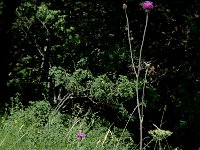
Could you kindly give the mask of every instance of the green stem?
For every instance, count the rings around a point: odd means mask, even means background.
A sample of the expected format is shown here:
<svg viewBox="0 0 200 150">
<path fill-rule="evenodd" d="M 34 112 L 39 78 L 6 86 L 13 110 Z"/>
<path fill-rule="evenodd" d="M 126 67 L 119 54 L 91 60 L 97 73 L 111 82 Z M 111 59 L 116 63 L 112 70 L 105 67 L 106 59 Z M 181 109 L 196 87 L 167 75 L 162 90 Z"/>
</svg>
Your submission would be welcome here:
<svg viewBox="0 0 200 150">
<path fill-rule="evenodd" d="M 148 13 L 146 13 L 146 21 L 144 31 L 141 45 L 140 49 L 140 53 L 138 62 L 138 66 L 136 84 L 136 90 L 137 100 L 137 104 L 138 106 L 140 102 L 139 97 L 139 78 L 141 66 L 141 61 L 142 53 L 144 42 L 145 37 L 146 33 L 146 31 L 148 23 Z M 139 106 L 138 108 L 138 112 L 140 123 L 140 150 L 144 149 L 143 148 L 143 102 L 141 105 L 141 110 Z"/>
<path fill-rule="evenodd" d="M 141 68 L 141 61 L 142 53 L 144 42 L 145 37 L 146 33 L 146 31 L 148 23 L 148 11 L 146 14 L 146 21 L 144 31 L 141 45 L 140 50 L 139 60 L 138 65 L 138 75 L 139 77 L 139 73 Z"/>
<path fill-rule="evenodd" d="M 77 150 L 80 150 L 80 140 L 78 138 Z"/>
<path fill-rule="evenodd" d="M 128 34 L 129 48 L 131 57 L 132 67 L 137 78 L 137 74 L 134 62 L 133 57 L 132 47 L 131 42 L 130 32 L 129 21 L 128 16 L 125 8 L 125 12 L 127 24 L 127 30 Z"/>
<path fill-rule="evenodd" d="M 142 100 L 141 108 L 141 110 L 142 122 L 143 120 L 144 115 L 143 114 L 144 102 L 145 90 L 147 79 L 148 68 L 147 66 L 145 73 L 144 82 L 143 86 L 142 95 L 141 102 Z"/>
</svg>

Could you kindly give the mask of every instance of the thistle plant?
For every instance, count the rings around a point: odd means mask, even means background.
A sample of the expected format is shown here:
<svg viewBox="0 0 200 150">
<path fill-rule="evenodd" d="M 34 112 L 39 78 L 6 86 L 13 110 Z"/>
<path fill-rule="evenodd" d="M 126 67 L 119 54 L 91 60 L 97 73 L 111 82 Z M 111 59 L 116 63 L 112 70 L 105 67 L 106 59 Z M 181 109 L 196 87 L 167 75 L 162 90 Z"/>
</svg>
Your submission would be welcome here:
<svg viewBox="0 0 200 150">
<path fill-rule="evenodd" d="M 77 146 L 78 150 L 80 149 L 80 144 L 82 140 L 82 139 L 86 137 L 86 134 L 80 131 L 76 133 L 76 136 L 78 140 L 78 145 Z"/>
<path fill-rule="evenodd" d="M 127 33 L 128 37 L 130 54 L 132 66 L 132 68 L 134 72 L 136 79 L 136 87 L 135 85 L 136 95 L 137 105 L 136 107 L 138 111 L 138 115 L 140 123 L 139 129 L 140 133 L 140 138 L 139 149 L 142 150 L 143 148 L 143 120 L 144 116 L 143 112 L 144 106 L 144 96 L 145 92 L 146 80 L 147 75 L 150 64 L 146 63 L 145 62 L 146 68 L 145 74 L 142 91 L 142 96 L 139 95 L 139 81 L 140 73 L 142 66 L 141 68 L 142 58 L 142 54 L 145 37 L 148 23 L 148 15 L 151 9 L 152 10 L 154 7 L 153 2 L 149 1 L 146 1 L 142 3 L 142 8 L 145 10 L 146 14 L 146 20 L 143 35 L 142 41 L 140 47 L 138 62 L 138 67 L 136 68 L 135 62 L 134 62 L 132 49 L 131 40 L 130 34 L 129 21 L 127 13 L 127 5 L 125 4 L 123 4 L 123 8 L 125 11 L 126 18 L 127 24 Z M 133 113 L 129 116 L 132 117 Z M 134 108 L 133 112 L 136 110 Z"/>
</svg>

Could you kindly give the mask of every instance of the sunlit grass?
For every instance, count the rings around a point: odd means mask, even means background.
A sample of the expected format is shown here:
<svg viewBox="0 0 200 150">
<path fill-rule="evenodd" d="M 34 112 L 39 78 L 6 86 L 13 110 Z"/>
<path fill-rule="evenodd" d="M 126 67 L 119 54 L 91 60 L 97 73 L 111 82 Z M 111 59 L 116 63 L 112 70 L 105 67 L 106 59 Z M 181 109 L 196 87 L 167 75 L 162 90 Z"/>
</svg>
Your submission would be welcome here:
<svg viewBox="0 0 200 150">
<path fill-rule="evenodd" d="M 0 150 L 78 150 L 76 149 L 85 150 L 92 150 L 113 149 L 116 144 L 118 143 L 120 135 L 119 136 L 120 130 L 114 127 L 108 126 L 103 126 L 102 123 L 103 121 L 96 116 L 88 119 L 88 114 L 84 117 L 77 116 L 79 115 L 66 116 L 58 113 L 53 110 L 47 102 L 41 101 L 42 102 L 33 103 L 31 106 L 24 110 L 19 110 L 14 112 L 6 119 L 2 116 L 0 127 Z M 128 132 L 123 136 L 124 140 L 120 140 L 119 147 L 120 150 L 127 150 L 131 148 L 134 144 Z M 80 140 L 75 133 L 82 131 L 86 136 Z"/>
</svg>

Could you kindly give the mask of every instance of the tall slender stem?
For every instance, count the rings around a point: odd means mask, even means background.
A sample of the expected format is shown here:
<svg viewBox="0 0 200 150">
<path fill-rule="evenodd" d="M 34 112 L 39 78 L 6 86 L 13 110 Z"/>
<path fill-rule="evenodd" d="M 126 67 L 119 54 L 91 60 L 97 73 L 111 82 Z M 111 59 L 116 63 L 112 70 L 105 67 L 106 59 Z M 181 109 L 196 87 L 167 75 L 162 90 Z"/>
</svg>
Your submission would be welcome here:
<svg viewBox="0 0 200 150">
<path fill-rule="evenodd" d="M 131 41 L 130 32 L 129 21 L 128 16 L 125 8 L 125 12 L 127 24 L 127 30 L 128 34 L 129 48 L 131 57 L 132 67 L 137 78 L 136 66 L 135 68 L 135 66 L 133 58 L 133 55 Z"/>
<path fill-rule="evenodd" d="M 146 13 L 146 21 L 144 30 L 143 35 L 142 41 L 140 49 L 140 53 L 138 62 L 138 66 L 136 84 L 136 92 L 137 100 L 137 104 L 138 106 L 140 102 L 139 97 L 139 78 L 141 66 L 141 61 L 142 53 L 144 42 L 145 37 L 146 33 L 146 31 L 148 23 L 148 13 Z M 140 150 L 144 149 L 143 148 L 143 105 L 144 105 L 142 101 L 141 107 L 138 107 L 138 112 L 140 123 Z M 143 102 L 143 98 L 142 96 L 142 100 Z"/>
<path fill-rule="evenodd" d="M 144 118 L 143 112 L 144 102 L 145 90 L 147 79 L 148 68 L 147 66 L 145 73 L 144 82 L 143 87 L 141 100 L 142 104 L 141 106 L 141 110 L 142 122 L 143 120 L 143 116 Z"/>
<path fill-rule="evenodd" d="M 143 34 L 142 43 L 141 42 L 140 52 L 138 64 L 138 75 L 139 77 L 139 73 L 141 68 L 141 61 L 142 53 L 144 42 L 145 37 L 146 33 L 146 31 L 148 23 L 148 11 L 146 14 L 146 19 L 145 26 Z"/>
<path fill-rule="evenodd" d="M 128 38 L 129 43 L 129 47 L 131 58 L 132 65 L 134 72 L 136 76 L 136 89 L 135 87 L 136 93 L 137 105 L 138 113 L 140 124 L 139 123 L 140 127 L 139 126 L 140 134 L 140 144 L 139 142 L 140 148 L 138 149 L 142 150 L 143 148 L 143 107 L 144 103 L 143 105 L 144 93 L 145 83 L 144 83 L 143 88 L 142 99 L 141 97 L 142 102 L 140 106 L 139 89 L 139 78 L 141 67 L 141 63 L 142 51 L 144 43 L 148 21 L 148 11 L 146 14 L 146 20 L 143 36 L 141 45 L 139 53 L 138 65 L 137 72 L 136 69 L 133 58 L 132 46 L 131 43 L 130 30 L 128 16 L 126 10 L 126 6 L 125 8 L 125 12 L 127 24 Z M 146 82 L 146 79 L 147 71 L 146 69 L 145 76 L 145 80 L 144 82 Z"/>
</svg>

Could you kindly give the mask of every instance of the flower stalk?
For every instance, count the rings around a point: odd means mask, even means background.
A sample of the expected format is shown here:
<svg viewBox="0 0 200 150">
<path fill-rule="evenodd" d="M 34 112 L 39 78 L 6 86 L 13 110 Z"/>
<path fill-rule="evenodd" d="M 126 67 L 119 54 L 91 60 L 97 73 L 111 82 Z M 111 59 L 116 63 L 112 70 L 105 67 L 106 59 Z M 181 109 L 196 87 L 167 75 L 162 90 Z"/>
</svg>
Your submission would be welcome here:
<svg viewBox="0 0 200 150">
<path fill-rule="evenodd" d="M 80 150 L 80 144 L 82 140 L 82 139 L 86 137 L 86 134 L 79 131 L 79 132 L 76 133 L 76 136 L 78 140 L 77 149 Z"/>
<path fill-rule="evenodd" d="M 140 138 L 139 149 L 142 150 L 143 148 L 143 120 L 144 116 L 143 112 L 144 106 L 144 97 L 145 93 L 146 79 L 148 71 L 148 66 L 146 66 L 145 76 L 144 78 L 144 82 L 142 90 L 142 95 L 140 99 L 139 90 L 139 82 L 140 72 L 142 67 L 141 66 L 142 54 L 145 37 L 148 23 L 148 14 L 150 10 L 154 8 L 154 6 L 152 2 L 150 1 L 145 1 L 142 5 L 142 6 L 146 13 L 146 18 L 144 30 L 141 44 L 139 53 L 138 66 L 137 71 L 134 62 L 132 48 L 131 42 L 130 31 L 129 22 L 127 12 L 127 5 L 125 4 L 123 4 L 123 8 L 125 11 L 127 26 L 127 32 L 129 44 L 129 48 L 131 60 L 132 65 L 134 73 L 135 73 L 136 79 L 136 88 L 135 86 L 136 93 L 136 97 L 137 105 L 138 115 L 140 123 L 139 124 Z"/>
</svg>

